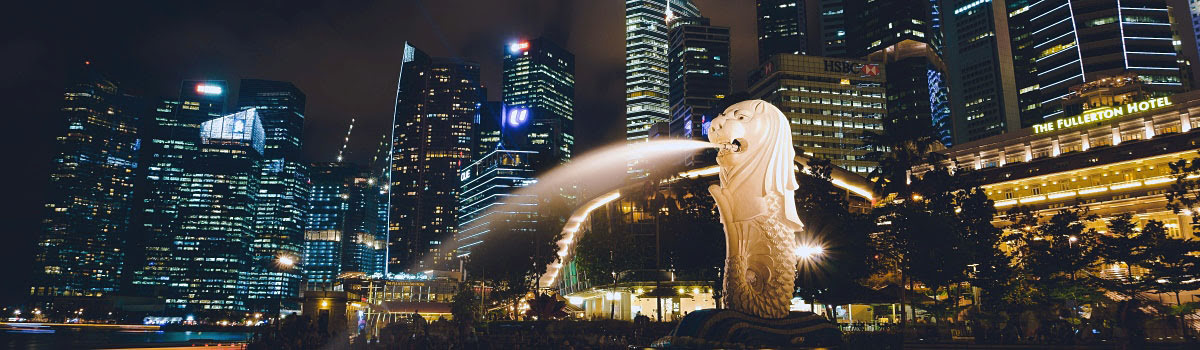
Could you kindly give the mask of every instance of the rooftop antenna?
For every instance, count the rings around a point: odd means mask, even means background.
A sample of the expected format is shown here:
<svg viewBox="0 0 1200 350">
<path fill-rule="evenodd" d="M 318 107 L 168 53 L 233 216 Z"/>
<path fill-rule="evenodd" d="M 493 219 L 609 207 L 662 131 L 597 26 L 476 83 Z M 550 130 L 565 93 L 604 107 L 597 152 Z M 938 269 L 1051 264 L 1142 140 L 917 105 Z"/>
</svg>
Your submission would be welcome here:
<svg viewBox="0 0 1200 350">
<path fill-rule="evenodd" d="M 344 154 L 347 148 L 354 125 L 356 118 L 352 118 L 345 136 L 343 145 L 342 146 L 338 153 L 337 162 L 342 162 L 344 158 Z"/>
</svg>

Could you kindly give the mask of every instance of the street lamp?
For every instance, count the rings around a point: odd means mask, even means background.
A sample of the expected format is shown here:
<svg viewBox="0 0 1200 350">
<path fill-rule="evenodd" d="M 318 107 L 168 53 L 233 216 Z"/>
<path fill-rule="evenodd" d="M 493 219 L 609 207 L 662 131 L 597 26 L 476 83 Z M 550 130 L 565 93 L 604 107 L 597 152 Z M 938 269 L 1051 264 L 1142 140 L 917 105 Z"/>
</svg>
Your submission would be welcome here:
<svg viewBox="0 0 1200 350">
<path fill-rule="evenodd" d="M 824 248 L 818 245 L 809 244 L 807 245 L 802 245 L 798 247 L 794 250 L 794 255 L 803 260 L 812 260 L 820 258 L 824 253 Z"/>
</svg>

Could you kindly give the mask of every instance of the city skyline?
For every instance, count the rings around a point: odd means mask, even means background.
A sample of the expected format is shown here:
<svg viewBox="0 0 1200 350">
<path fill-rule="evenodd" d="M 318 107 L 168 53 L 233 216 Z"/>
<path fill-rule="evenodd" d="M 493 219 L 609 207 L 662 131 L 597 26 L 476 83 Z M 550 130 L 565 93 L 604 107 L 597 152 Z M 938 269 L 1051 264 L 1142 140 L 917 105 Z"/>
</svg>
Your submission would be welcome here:
<svg viewBox="0 0 1200 350">
<path fill-rule="evenodd" d="M 44 201 L 53 133 L 51 126 L 67 79 L 65 72 L 86 62 L 120 83 L 122 88 L 151 100 L 177 95 L 181 79 L 214 79 L 228 81 L 227 94 L 238 95 L 242 78 L 290 81 L 309 95 L 305 116 L 303 161 L 334 161 L 351 116 L 359 118 L 346 160 L 366 164 L 374 155 L 379 136 L 390 122 L 400 55 L 404 40 L 412 40 L 433 55 L 462 57 L 480 62 L 489 100 L 500 100 L 501 61 L 505 44 L 518 38 L 552 37 L 577 55 L 577 129 L 593 131 L 577 136 L 578 152 L 623 139 L 623 79 L 618 72 L 624 70 L 623 39 L 605 32 L 621 31 L 624 7 L 622 3 L 545 1 L 533 11 L 503 3 L 480 6 L 454 1 L 425 4 L 425 10 L 411 4 L 367 4 L 341 7 L 334 12 L 318 4 L 288 4 L 289 8 L 253 7 L 234 11 L 214 3 L 196 4 L 186 12 L 173 5 L 107 7 L 84 3 L 64 13 L 41 4 L 23 4 L 29 16 L 4 23 L 32 33 L 3 47 L 13 68 L 4 81 L 5 97 L 16 114 L 29 116 L 27 132 L 4 142 L 7 149 L 27 149 L 32 154 L 20 156 L 18 170 L 4 179 L 28 183 L 17 194 L 35 203 Z M 753 1 L 697 0 L 697 6 L 714 11 L 713 24 L 745 29 L 735 31 L 734 79 L 736 91 L 755 60 Z M 41 207 L 26 203 L 4 204 L 18 219 L 16 232 L 28 232 L 3 252 L 5 264 L 25 264 L 33 258 L 29 248 L 40 229 Z M 0 290 L 0 300 L 17 300 L 26 296 L 30 276 L 20 273 L 11 287 Z M 139 25 L 99 25 L 90 16 L 126 19 Z M 486 19 L 468 26 L 451 25 L 455 19 L 470 13 Z M 413 21 L 399 21 L 387 14 L 404 13 Z M 56 21 L 33 21 L 41 13 Z M 160 28 L 152 33 L 140 31 L 145 26 Z M 432 25 L 440 35 L 427 34 Z M 51 42 L 63 43 L 52 47 L 41 46 Z M 234 112 L 232 98 L 227 112 Z"/>
</svg>

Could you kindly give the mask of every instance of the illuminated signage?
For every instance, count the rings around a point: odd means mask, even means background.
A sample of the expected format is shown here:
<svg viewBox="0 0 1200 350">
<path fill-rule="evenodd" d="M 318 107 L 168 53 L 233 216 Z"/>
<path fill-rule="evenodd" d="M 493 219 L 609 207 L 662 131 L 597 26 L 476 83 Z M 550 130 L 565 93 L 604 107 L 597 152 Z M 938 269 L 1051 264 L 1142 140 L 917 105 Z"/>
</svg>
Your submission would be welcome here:
<svg viewBox="0 0 1200 350">
<path fill-rule="evenodd" d="M 824 60 L 824 69 L 828 72 L 841 73 L 856 74 L 864 76 L 878 76 L 880 73 L 879 65 L 875 64 L 863 64 L 846 61 L 842 61 Z"/>
<path fill-rule="evenodd" d="M 1144 101 L 1129 103 L 1124 105 L 1112 107 L 1091 110 L 1079 115 L 1061 118 L 1050 121 L 1040 124 L 1033 125 L 1034 133 L 1037 134 L 1083 126 L 1094 123 L 1106 121 L 1126 115 L 1153 110 L 1172 105 L 1172 103 L 1168 97 L 1161 97 Z"/>
<path fill-rule="evenodd" d="M 223 93 L 223 88 L 217 85 L 201 84 L 197 84 L 196 87 L 196 92 L 201 94 L 208 95 L 219 95 Z"/>
<path fill-rule="evenodd" d="M 526 51 L 529 47 L 530 43 L 526 41 L 518 42 L 509 44 L 509 51 L 512 53 L 520 53 Z"/>
<path fill-rule="evenodd" d="M 503 117 L 505 123 L 513 127 L 519 126 L 525 123 L 528 119 L 529 114 L 529 110 L 525 108 L 516 108 L 507 110 Z"/>
</svg>

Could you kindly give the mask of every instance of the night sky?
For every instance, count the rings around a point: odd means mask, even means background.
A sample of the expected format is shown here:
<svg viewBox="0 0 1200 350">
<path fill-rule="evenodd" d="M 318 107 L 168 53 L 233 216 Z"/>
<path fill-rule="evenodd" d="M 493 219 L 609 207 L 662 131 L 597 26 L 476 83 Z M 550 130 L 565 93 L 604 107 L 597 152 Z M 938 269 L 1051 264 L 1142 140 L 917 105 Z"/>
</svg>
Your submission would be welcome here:
<svg viewBox="0 0 1200 350">
<path fill-rule="evenodd" d="M 5 6 L 0 22 L 4 34 L 0 41 L 0 115 L 5 121 L 5 136 L 0 138 L 6 169 L 0 172 L 8 199 L 0 202 L 4 219 L 0 249 L 0 306 L 19 302 L 27 291 L 35 239 L 38 232 L 50 158 L 49 148 L 57 131 L 52 129 L 67 71 L 87 60 L 130 93 L 148 97 L 176 97 L 182 79 L 220 79 L 229 81 L 235 97 L 238 79 L 251 78 L 291 81 L 308 95 L 303 149 L 308 161 L 333 161 L 351 116 L 359 119 L 350 146 L 349 160 L 366 160 L 391 121 L 396 82 L 405 40 L 431 55 L 462 58 L 482 64 L 483 80 L 491 100 L 499 100 L 502 50 L 509 40 L 547 36 L 563 44 L 576 55 L 576 115 L 577 153 L 623 139 L 624 0 L 558 0 L 248 1 L 119 1 L 119 6 L 103 1 L 23 1 Z M 732 26 L 734 90 L 744 88 L 744 77 L 756 64 L 754 0 L 693 0 L 714 25 Z"/>
</svg>

